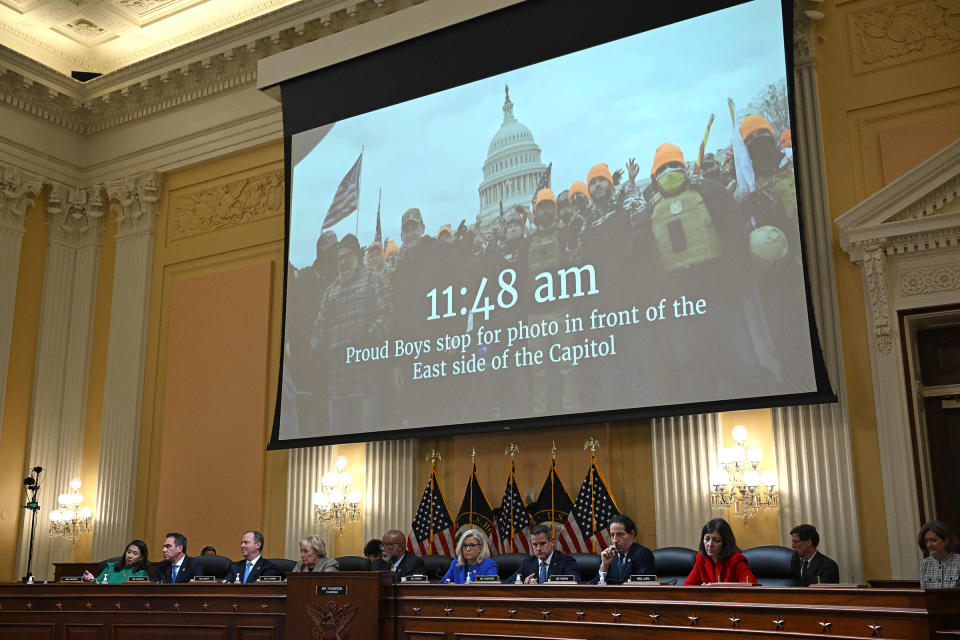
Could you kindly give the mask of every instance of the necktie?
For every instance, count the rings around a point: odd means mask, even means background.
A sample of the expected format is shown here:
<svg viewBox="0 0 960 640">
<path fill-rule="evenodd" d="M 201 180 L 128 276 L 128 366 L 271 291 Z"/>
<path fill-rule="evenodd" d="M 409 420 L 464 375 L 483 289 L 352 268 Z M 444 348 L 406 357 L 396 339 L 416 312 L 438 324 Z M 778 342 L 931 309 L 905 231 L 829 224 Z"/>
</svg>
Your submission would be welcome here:
<svg viewBox="0 0 960 640">
<path fill-rule="evenodd" d="M 243 582 L 246 583 L 247 579 L 252 567 L 253 562 L 247 561 L 246 566 L 244 573 Z"/>
<path fill-rule="evenodd" d="M 803 560 L 801 564 L 801 579 L 804 580 L 806 579 L 806 575 L 809 565 L 809 564 L 808 560 Z"/>
<path fill-rule="evenodd" d="M 179 566 L 175 564 L 171 566 L 172 578 L 172 582 L 176 582 L 177 575 Z"/>
<path fill-rule="evenodd" d="M 626 558 L 625 554 L 620 554 L 619 558 L 620 562 L 619 572 L 621 580 L 625 580 L 626 576 L 624 575 L 626 568 Z"/>
<path fill-rule="evenodd" d="M 548 569 L 546 563 L 542 560 L 540 561 L 539 576 L 539 583 L 547 583 L 547 571 Z"/>
</svg>

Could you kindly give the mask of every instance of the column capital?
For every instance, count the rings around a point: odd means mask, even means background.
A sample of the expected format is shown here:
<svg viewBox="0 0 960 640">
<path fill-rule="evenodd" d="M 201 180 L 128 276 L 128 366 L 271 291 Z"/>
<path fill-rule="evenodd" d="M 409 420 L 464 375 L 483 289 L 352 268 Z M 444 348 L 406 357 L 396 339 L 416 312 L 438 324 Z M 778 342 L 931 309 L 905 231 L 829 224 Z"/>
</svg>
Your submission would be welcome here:
<svg viewBox="0 0 960 640">
<path fill-rule="evenodd" d="M 24 228 L 24 218 L 28 207 L 36 205 L 33 198 L 41 193 L 45 181 L 39 176 L 25 172 L 15 167 L 7 165 L 0 165 L 0 227 L 22 232 Z"/>
<path fill-rule="evenodd" d="M 103 188 L 100 184 L 87 188 L 78 188 L 56 183 L 52 183 L 47 203 L 47 212 L 50 219 L 50 241 L 76 248 L 98 244 L 103 227 L 106 205 Z"/>
<path fill-rule="evenodd" d="M 109 199 L 115 203 L 110 206 L 111 212 L 117 213 L 118 236 L 128 235 L 151 230 L 159 215 L 159 199 L 163 178 L 163 174 L 155 170 L 150 170 L 134 176 L 130 176 L 108 181 L 105 186 Z"/>
</svg>

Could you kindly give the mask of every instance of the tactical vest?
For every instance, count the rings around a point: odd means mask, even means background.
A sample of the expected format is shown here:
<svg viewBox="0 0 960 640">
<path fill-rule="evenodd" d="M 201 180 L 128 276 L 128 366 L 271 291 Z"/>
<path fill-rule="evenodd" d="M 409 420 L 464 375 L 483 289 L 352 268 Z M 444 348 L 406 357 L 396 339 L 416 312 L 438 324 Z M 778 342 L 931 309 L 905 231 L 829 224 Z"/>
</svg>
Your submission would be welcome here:
<svg viewBox="0 0 960 640">
<path fill-rule="evenodd" d="M 687 189 L 676 195 L 656 200 L 651 219 L 653 236 L 658 258 L 662 273 L 668 273 L 678 269 L 687 268 L 721 257 L 722 249 L 712 218 L 701 195 L 695 190 Z"/>
<path fill-rule="evenodd" d="M 782 208 L 789 221 L 796 221 L 798 217 L 797 197 L 792 164 L 787 165 L 765 179 L 758 179 L 758 187 L 772 193 L 773 197 Z"/>
<path fill-rule="evenodd" d="M 563 252 L 559 237 L 558 230 L 555 228 L 547 231 L 537 231 L 532 238 L 528 250 L 528 259 L 527 263 L 530 275 L 530 284 L 534 289 L 538 284 L 535 279 L 535 275 L 543 271 L 554 271 L 560 267 L 562 263 Z"/>
</svg>

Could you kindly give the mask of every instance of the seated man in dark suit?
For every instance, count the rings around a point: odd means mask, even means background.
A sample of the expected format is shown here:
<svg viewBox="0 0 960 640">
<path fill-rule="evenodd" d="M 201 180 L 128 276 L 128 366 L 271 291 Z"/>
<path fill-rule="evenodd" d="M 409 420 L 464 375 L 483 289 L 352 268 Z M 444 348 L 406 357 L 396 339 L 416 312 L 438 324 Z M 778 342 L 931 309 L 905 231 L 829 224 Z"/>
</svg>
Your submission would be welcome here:
<svg viewBox="0 0 960 640">
<path fill-rule="evenodd" d="M 406 553 L 406 536 L 400 530 L 390 530 L 383 534 L 381 541 L 381 557 L 372 564 L 372 571 L 392 571 L 394 584 L 400 582 L 401 578 L 413 574 L 425 574 L 426 569 L 423 560 L 415 555 Z"/>
<path fill-rule="evenodd" d="M 524 584 L 535 584 L 546 583 L 551 575 L 572 575 L 578 583 L 580 576 L 575 558 L 556 549 L 556 540 L 551 537 L 551 526 L 543 524 L 538 524 L 531 529 L 530 540 L 534 555 L 525 559 L 518 570 L 503 582 L 514 583 L 519 575 Z"/>
<path fill-rule="evenodd" d="M 610 519 L 608 526 L 608 531 L 613 544 L 600 552 L 601 562 L 597 578 L 593 579 L 592 584 L 598 584 L 602 578 L 609 584 L 622 584 L 628 581 L 631 575 L 650 575 L 655 573 L 655 560 L 651 551 L 647 548 L 634 541 L 637 534 L 637 529 L 633 520 L 626 515 L 618 514 Z"/>
<path fill-rule="evenodd" d="M 186 556 L 187 540 L 183 534 L 173 532 L 166 535 L 162 548 L 163 561 L 158 564 L 152 579 L 156 582 L 165 583 L 187 583 L 194 577 L 203 574 L 201 565 L 193 558 Z"/>
<path fill-rule="evenodd" d="M 791 546 L 797 554 L 791 559 L 791 571 L 794 581 L 801 586 L 807 586 L 820 583 L 839 583 L 839 571 L 837 563 L 816 550 L 819 543 L 819 535 L 814 525 L 802 524 L 793 528 L 790 532 L 792 540 Z"/>
<path fill-rule="evenodd" d="M 244 559 L 240 561 L 232 563 L 225 580 L 227 582 L 250 583 L 256 582 L 260 576 L 280 576 L 282 571 L 271 561 L 261 557 L 264 540 L 263 534 L 259 531 L 251 530 L 244 533 L 241 543 L 241 553 Z"/>
</svg>

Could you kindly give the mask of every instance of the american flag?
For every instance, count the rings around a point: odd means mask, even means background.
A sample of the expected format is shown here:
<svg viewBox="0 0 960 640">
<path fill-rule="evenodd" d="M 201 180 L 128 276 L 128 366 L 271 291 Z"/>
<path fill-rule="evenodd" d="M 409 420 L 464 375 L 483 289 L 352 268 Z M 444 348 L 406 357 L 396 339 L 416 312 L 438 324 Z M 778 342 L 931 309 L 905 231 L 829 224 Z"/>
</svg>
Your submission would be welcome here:
<svg viewBox="0 0 960 640">
<path fill-rule="evenodd" d="M 551 180 L 552 162 L 551 162 L 541 175 L 538 180 L 531 203 L 531 207 L 534 207 L 536 203 L 536 194 L 542 189 L 549 188 Z"/>
<path fill-rule="evenodd" d="M 451 518 L 442 492 L 438 483 L 435 470 L 433 470 L 426 486 L 409 531 L 407 541 L 407 550 L 418 556 L 441 554 L 452 557 L 455 555 L 455 526 Z"/>
<path fill-rule="evenodd" d="M 559 536 L 558 540 L 561 550 L 567 553 L 594 553 L 613 544 L 607 529 L 610 518 L 621 513 L 620 512 L 601 473 L 597 468 L 595 462 L 591 462 L 588 472 L 579 492 L 573 508 Z"/>
<path fill-rule="evenodd" d="M 501 505 L 498 511 L 491 544 L 496 553 L 503 553 L 522 552 L 530 555 L 529 531 L 532 522 L 516 483 L 513 466 L 511 470 L 507 483 Z M 511 531 L 513 536 L 511 541 Z"/>
<path fill-rule="evenodd" d="M 382 240 L 381 217 L 381 204 L 382 188 L 378 197 L 378 204 L 376 226 L 375 237 L 374 242 L 383 246 Z"/>
<path fill-rule="evenodd" d="M 322 230 L 330 227 L 360 208 L 358 200 L 360 176 L 362 161 L 362 151 L 355 163 L 340 182 L 322 225 Z"/>
</svg>

